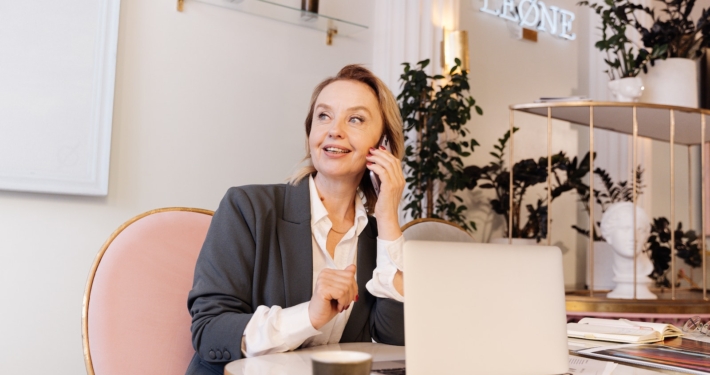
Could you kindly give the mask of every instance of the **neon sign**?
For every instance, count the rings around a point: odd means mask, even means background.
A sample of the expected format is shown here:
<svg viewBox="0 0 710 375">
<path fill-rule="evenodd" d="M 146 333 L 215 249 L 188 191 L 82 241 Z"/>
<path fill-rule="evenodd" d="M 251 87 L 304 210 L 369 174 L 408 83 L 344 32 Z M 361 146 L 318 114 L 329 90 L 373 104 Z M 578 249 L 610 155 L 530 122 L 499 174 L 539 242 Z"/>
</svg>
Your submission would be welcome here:
<svg viewBox="0 0 710 375">
<path fill-rule="evenodd" d="M 516 23 L 524 28 L 532 28 L 569 40 L 576 40 L 576 34 L 572 33 L 572 28 L 575 15 L 573 12 L 554 6 L 547 6 L 543 1 L 535 0 L 522 0 L 516 5 L 515 0 L 502 0 L 502 5 L 496 9 L 491 9 L 489 6 L 492 0 L 483 0 L 484 4 L 480 11 Z"/>
</svg>

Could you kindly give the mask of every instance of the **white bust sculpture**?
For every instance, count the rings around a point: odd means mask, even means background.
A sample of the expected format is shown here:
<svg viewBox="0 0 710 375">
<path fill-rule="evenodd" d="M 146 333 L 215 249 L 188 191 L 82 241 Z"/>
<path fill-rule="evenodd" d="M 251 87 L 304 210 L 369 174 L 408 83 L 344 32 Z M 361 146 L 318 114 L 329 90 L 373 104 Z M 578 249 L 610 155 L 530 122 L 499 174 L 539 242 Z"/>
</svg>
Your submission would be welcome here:
<svg viewBox="0 0 710 375">
<path fill-rule="evenodd" d="M 634 254 L 636 254 L 636 299 L 657 299 L 657 296 L 650 291 L 649 287 L 652 281 L 648 276 L 653 270 L 653 265 L 647 253 L 642 252 L 645 243 L 650 233 L 650 219 L 642 208 L 636 207 L 636 246 L 634 250 L 634 230 L 633 226 L 634 214 L 633 204 L 627 201 L 611 204 L 601 218 L 601 234 L 614 249 L 614 261 L 613 266 L 614 276 L 613 281 L 617 284 L 614 290 L 607 295 L 608 298 L 634 299 Z"/>
</svg>

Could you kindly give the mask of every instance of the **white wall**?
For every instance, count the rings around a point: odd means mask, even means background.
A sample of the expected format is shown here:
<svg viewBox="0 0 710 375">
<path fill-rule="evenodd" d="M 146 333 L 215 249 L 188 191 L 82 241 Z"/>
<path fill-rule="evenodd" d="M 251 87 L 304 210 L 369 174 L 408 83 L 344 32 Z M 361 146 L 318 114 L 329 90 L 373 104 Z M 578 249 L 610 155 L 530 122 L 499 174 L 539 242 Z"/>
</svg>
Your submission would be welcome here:
<svg viewBox="0 0 710 375">
<path fill-rule="evenodd" d="M 326 46 L 324 33 L 187 0 L 184 13 L 175 12 L 175 0 L 122 0 L 109 192 L 106 198 L 95 198 L 0 191 L 0 295 L 4 298 L 0 310 L 0 374 L 28 373 L 84 374 L 81 335 L 81 303 L 87 275 L 101 244 L 121 223 L 142 212 L 162 206 L 187 206 L 215 209 L 227 188 L 232 185 L 281 182 L 303 155 L 305 142 L 303 124 L 312 88 L 322 79 L 336 73 L 345 63 L 372 63 L 371 31 L 364 31 L 350 38 L 336 37 L 332 46 Z M 364 24 L 371 24 L 373 1 L 322 0 L 321 11 Z"/>
<path fill-rule="evenodd" d="M 188 0 L 183 14 L 175 11 L 175 0 L 122 0 L 109 194 L 105 199 L 0 191 L 0 293 L 3 297 L 0 320 L 0 373 L 84 373 L 80 325 L 81 304 L 87 273 L 103 241 L 124 221 L 149 209 L 168 206 L 188 206 L 215 209 L 225 190 L 232 185 L 281 182 L 302 156 L 305 144 L 302 124 L 313 85 L 348 63 L 372 63 L 372 30 L 348 38 L 336 37 L 333 46 L 327 46 L 322 33 Z M 584 26 L 575 25 L 578 41 L 565 41 L 541 32 L 537 44 L 511 38 L 506 21 L 478 12 L 482 0 L 461 0 L 460 28 L 469 32 L 472 94 L 485 111 L 484 117 L 475 116 L 470 124 L 473 136 L 482 144 L 467 162 L 483 165 L 489 162 L 493 143 L 508 129 L 508 105 L 531 102 L 541 96 L 585 95 L 588 88 L 583 42 Z M 579 208 L 572 194 L 553 202 L 553 242 L 563 247 L 566 284 L 580 286 L 584 280 L 584 253 L 577 249 L 577 237 L 566 218 L 575 218 Z M 516 158 L 543 156 L 546 148 L 545 119 L 518 115 L 515 123 L 522 129 L 516 136 Z M 322 11 L 364 24 L 372 24 L 374 1 L 322 0 Z M 578 146 L 578 130 L 563 123 L 554 123 L 553 151 L 565 150 L 570 156 L 587 151 Z M 479 225 L 479 240 L 502 234 L 501 220 L 493 221 L 485 203 L 475 207 L 471 216 Z M 549 0 L 545 3 L 581 13 L 570 0 Z M 484 202 L 487 197 L 477 193 L 468 198 Z M 544 197 L 544 191 L 535 191 L 530 197 Z"/>
<path fill-rule="evenodd" d="M 474 116 L 470 124 L 472 135 L 481 145 L 473 154 L 467 162 L 478 165 L 486 165 L 492 158 L 489 154 L 497 140 L 509 129 L 509 105 L 530 103 L 542 96 L 568 96 L 576 93 L 578 82 L 578 57 L 579 41 L 564 40 L 545 33 L 539 33 L 537 43 L 515 39 L 509 31 L 510 23 L 479 11 L 484 1 L 469 0 L 461 2 L 460 26 L 461 30 L 468 30 L 472 94 L 484 111 L 484 116 Z M 554 201 L 552 205 L 552 242 L 564 249 L 565 281 L 569 286 L 578 284 L 585 276 L 577 272 L 576 235 L 566 218 L 575 217 L 577 209 L 575 196 L 569 194 Z M 547 145 L 546 118 L 516 113 L 515 122 L 520 129 L 516 134 L 515 149 L 515 161 L 525 158 L 537 158 L 546 155 Z M 472 198 L 483 204 L 474 206 L 476 211 L 472 216 L 479 226 L 478 238 L 484 241 L 491 237 L 502 236 L 503 219 L 491 212 L 487 200 L 490 195 L 475 193 Z M 555 122 L 552 142 L 553 152 L 563 150 L 572 156 L 577 155 L 577 131 L 565 123 Z M 566 0 L 552 0 L 544 3 L 577 12 L 573 2 Z M 545 198 L 545 191 L 541 189 L 527 193 L 530 199 Z M 579 28 L 575 25 L 573 32 L 580 33 Z"/>
</svg>

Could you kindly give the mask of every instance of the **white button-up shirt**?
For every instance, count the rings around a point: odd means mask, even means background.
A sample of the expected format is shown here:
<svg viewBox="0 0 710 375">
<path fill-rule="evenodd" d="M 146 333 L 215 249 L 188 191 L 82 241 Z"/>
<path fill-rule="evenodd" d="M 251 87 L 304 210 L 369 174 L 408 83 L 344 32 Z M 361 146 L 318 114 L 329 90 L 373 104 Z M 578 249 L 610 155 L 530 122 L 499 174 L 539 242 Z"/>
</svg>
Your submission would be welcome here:
<svg viewBox="0 0 710 375">
<path fill-rule="evenodd" d="M 312 326 L 308 313 L 309 302 L 305 302 L 290 308 L 258 306 L 245 329 L 242 341 L 242 352 L 247 357 L 287 351 L 298 348 L 329 344 L 339 342 L 355 302 L 345 311 L 336 315 L 332 320 L 318 330 Z M 360 197 L 355 198 L 355 217 L 354 224 L 344 235 L 340 242 L 336 245 L 333 258 L 326 249 L 327 236 L 332 227 L 332 223 L 318 193 L 313 178 L 309 177 L 313 263 L 313 291 L 318 277 L 322 270 L 328 268 L 341 270 L 352 264 L 356 264 L 358 237 L 368 222 L 366 211 Z M 402 269 L 402 250 L 404 241 L 402 236 L 394 241 L 377 240 L 377 266 L 373 273 L 373 278 L 367 282 L 366 286 L 369 292 L 376 297 L 394 299 L 404 303 L 404 297 L 397 292 L 392 282 L 398 269 Z"/>
</svg>

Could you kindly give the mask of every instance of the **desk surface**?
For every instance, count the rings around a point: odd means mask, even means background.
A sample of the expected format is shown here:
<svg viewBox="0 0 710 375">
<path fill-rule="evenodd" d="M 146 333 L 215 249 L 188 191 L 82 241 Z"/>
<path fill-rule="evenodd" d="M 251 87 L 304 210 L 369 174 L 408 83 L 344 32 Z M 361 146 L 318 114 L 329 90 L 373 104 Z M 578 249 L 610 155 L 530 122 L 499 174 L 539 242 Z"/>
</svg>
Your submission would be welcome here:
<svg viewBox="0 0 710 375">
<path fill-rule="evenodd" d="M 370 353 L 374 362 L 403 360 L 405 356 L 404 347 L 393 346 L 373 343 L 348 343 L 344 344 L 334 344 L 298 350 L 290 352 L 243 359 L 231 362 L 225 368 L 225 375 L 252 375 L 257 374 L 280 375 L 312 375 L 311 361 L 310 357 L 312 353 L 319 351 L 338 350 L 349 350 Z M 678 372 L 666 371 L 657 371 L 620 364 L 614 371 L 612 375 L 632 375 L 683 374 Z"/>
</svg>

